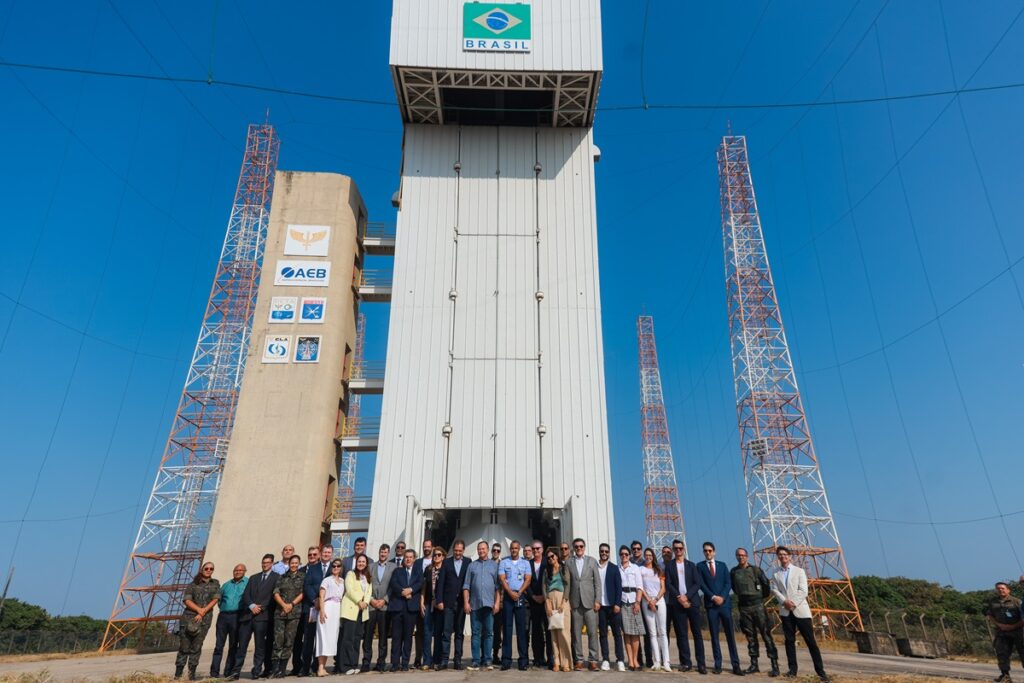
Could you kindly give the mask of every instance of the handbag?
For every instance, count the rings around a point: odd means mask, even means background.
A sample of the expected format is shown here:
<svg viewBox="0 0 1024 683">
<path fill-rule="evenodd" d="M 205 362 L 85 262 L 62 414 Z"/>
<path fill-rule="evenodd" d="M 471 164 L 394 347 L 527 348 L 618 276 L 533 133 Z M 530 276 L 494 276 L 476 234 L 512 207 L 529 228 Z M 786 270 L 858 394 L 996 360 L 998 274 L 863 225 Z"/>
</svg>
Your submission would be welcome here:
<svg viewBox="0 0 1024 683">
<path fill-rule="evenodd" d="M 560 611 L 554 611 L 549 619 L 549 623 L 548 630 L 563 630 L 565 625 L 564 622 L 564 613 Z"/>
</svg>

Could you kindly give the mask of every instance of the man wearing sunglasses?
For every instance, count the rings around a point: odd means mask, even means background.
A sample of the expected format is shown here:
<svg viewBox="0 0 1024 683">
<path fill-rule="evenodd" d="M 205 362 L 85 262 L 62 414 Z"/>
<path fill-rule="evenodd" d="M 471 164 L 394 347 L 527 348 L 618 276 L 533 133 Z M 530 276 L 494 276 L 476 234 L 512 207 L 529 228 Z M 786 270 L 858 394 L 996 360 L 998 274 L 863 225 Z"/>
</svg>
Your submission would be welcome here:
<svg viewBox="0 0 1024 683">
<path fill-rule="evenodd" d="M 622 576 L 616 563 L 611 560 L 609 543 L 601 543 L 599 547 L 599 571 L 602 589 L 600 596 L 599 629 L 599 638 L 602 658 L 601 671 L 610 671 L 608 633 L 610 627 L 613 636 L 618 670 L 625 671 L 621 612 Z"/>
<path fill-rule="evenodd" d="M 638 659 L 643 662 L 646 668 L 651 669 L 653 664 L 652 652 L 650 640 L 650 635 L 647 629 L 645 620 L 641 619 L 644 627 L 644 633 L 639 650 Z M 633 540 L 630 545 L 631 552 L 630 563 L 637 567 L 642 567 L 645 563 L 643 555 L 643 544 L 638 540 Z"/>
<path fill-rule="evenodd" d="M 545 555 L 544 544 L 539 539 L 534 539 L 531 545 L 533 552 L 533 559 L 530 565 L 531 570 L 530 599 L 530 626 L 534 667 L 547 668 L 553 659 L 553 646 L 546 613 L 544 591 L 542 578 L 545 565 Z"/>
<path fill-rule="evenodd" d="M 701 628 L 701 615 L 698 597 L 701 584 L 696 565 L 685 557 L 685 545 L 681 539 L 675 539 L 672 545 L 674 560 L 666 565 L 665 572 L 667 598 L 669 612 L 674 628 L 682 671 L 687 672 L 694 668 L 688 638 L 688 629 L 692 636 L 697 669 L 700 674 L 706 674 L 705 652 Z"/>
<path fill-rule="evenodd" d="M 731 608 L 731 581 L 728 565 L 715 559 L 716 550 L 713 542 L 705 541 L 702 548 L 706 560 L 698 565 L 708 622 L 714 661 L 714 673 L 721 673 L 723 661 L 719 637 L 720 632 L 724 632 L 728 646 L 732 673 L 739 676 L 745 675 L 740 666 L 734 631 Z"/>
<path fill-rule="evenodd" d="M 599 669 L 600 654 L 597 634 L 599 625 L 600 599 L 602 589 L 598 564 L 594 558 L 585 554 L 586 545 L 582 538 L 575 538 L 572 545 L 574 555 L 568 562 L 571 577 L 569 598 L 572 611 L 573 643 L 575 654 L 575 669 L 579 671 L 584 669 L 582 630 L 585 624 L 588 634 L 589 668 L 594 671 Z"/>
</svg>

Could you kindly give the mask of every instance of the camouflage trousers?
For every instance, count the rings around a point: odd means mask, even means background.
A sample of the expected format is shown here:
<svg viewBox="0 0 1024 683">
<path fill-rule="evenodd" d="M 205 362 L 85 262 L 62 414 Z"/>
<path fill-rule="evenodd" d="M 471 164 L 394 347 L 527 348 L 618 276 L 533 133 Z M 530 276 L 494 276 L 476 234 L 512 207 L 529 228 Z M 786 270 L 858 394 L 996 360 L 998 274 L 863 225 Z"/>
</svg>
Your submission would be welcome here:
<svg viewBox="0 0 1024 683">
<path fill-rule="evenodd" d="M 300 610 L 295 610 L 287 615 L 280 613 L 275 614 L 273 625 L 274 630 L 273 643 L 273 660 L 286 660 L 292 657 L 295 637 L 301 621 L 301 615 Z"/>
<path fill-rule="evenodd" d="M 198 665 L 203 643 L 210 626 L 210 621 L 204 621 L 196 624 L 194 620 L 194 614 L 186 614 L 179 622 L 179 647 L 175 662 L 176 668 L 183 668 L 187 667 L 190 671 L 194 671 Z"/>
<path fill-rule="evenodd" d="M 768 659 L 775 660 L 779 657 L 776 645 L 771 635 L 771 624 L 763 604 L 758 603 L 753 605 L 739 607 L 740 618 L 740 628 L 747 640 L 748 654 L 751 659 L 759 657 L 758 635 L 763 641 Z"/>
</svg>

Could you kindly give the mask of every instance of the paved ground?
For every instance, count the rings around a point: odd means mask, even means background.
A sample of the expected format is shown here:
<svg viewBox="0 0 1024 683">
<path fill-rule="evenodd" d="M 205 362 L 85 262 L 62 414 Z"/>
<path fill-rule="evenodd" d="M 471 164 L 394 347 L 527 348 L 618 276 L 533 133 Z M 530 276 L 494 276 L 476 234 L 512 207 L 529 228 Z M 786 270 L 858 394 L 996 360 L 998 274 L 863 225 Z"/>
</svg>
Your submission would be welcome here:
<svg viewBox="0 0 1024 683">
<path fill-rule="evenodd" d="M 137 672 L 148 672 L 167 675 L 173 672 L 174 653 L 138 655 L 115 655 L 30 662 L 0 663 L 0 678 L 15 677 L 21 674 L 37 674 L 46 670 L 55 681 L 102 681 L 114 676 L 124 676 Z M 883 674 L 923 675 L 968 680 L 991 680 L 996 672 L 993 664 L 976 664 L 944 660 L 930 660 L 836 652 L 825 652 L 825 661 L 828 672 L 839 677 L 873 678 Z M 524 681 L 540 676 L 547 678 L 558 675 L 549 671 L 473 672 L 449 670 L 445 672 L 413 672 L 401 674 L 386 674 L 388 683 L 406 683 L 415 679 L 423 683 L 453 683 L 482 677 L 499 676 L 510 681 Z M 572 674 L 578 680 L 591 679 L 609 682 L 631 680 L 638 674 L 612 672 L 584 673 Z M 684 677 L 707 683 L 726 683 L 734 678 L 729 674 L 702 677 L 693 672 Z M 813 670 L 804 650 L 798 650 L 801 674 L 812 674 Z M 763 674 L 743 679 L 751 681 L 773 681 Z M 202 661 L 199 672 L 208 671 L 209 654 Z M 670 676 L 662 672 L 645 672 L 645 676 Z M 741 660 L 746 663 L 746 653 L 741 651 Z M 375 677 L 383 675 L 372 673 L 363 676 Z"/>
</svg>

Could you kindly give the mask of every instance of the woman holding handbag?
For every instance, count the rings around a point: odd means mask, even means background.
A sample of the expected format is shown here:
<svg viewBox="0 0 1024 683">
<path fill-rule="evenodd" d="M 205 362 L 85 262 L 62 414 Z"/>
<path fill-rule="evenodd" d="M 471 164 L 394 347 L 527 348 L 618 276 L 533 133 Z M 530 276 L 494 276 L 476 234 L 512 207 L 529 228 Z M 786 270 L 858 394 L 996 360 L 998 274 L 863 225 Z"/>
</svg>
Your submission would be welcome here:
<svg viewBox="0 0 1024 683">
<path fill-rule="evenodd" d="M 371 593 L 371 581 L 368 558 L 364 553 L 355 558 L 354 569 L 349 571 L 345 579 L 345 595 L 341 611 L 341 617 L 344 622 L 341 662 L 347 676 L 359 673 L 359 663 L 360 645 L 363 641 L 365 628 L 368 616 Z"/>
<path fill-rule="evenodd" d="M 318 658 L 318 676 L 324 676 L 328 675 L 325 667 L 327 659 L 337 653 L 338 634 L 340 626 L 341 603 L 346 591 L 346 587 L 341 575 L 343 562 L 339 559 L 334 559 L 330 565 L 330 575 L 324 578 L 320 586 L 317 604 L 316 615 L 311 614 L 310 619 L 317 619 L 316 638 L 316 654 Z"/>
<path fill-rule="evenodd" d="M 547 616 L 552 638 L 553 662 L 550 670 L 568 672 L 572 670 L 573 662 L 569 636 L 571 612 L 568 596 L 570 592 L 571 576 L 567 566 L 562 564 L 557 547 L 551 547 L 546 552 L 547 561 L 543 577 L 543 591 Z"/>
</svg>

